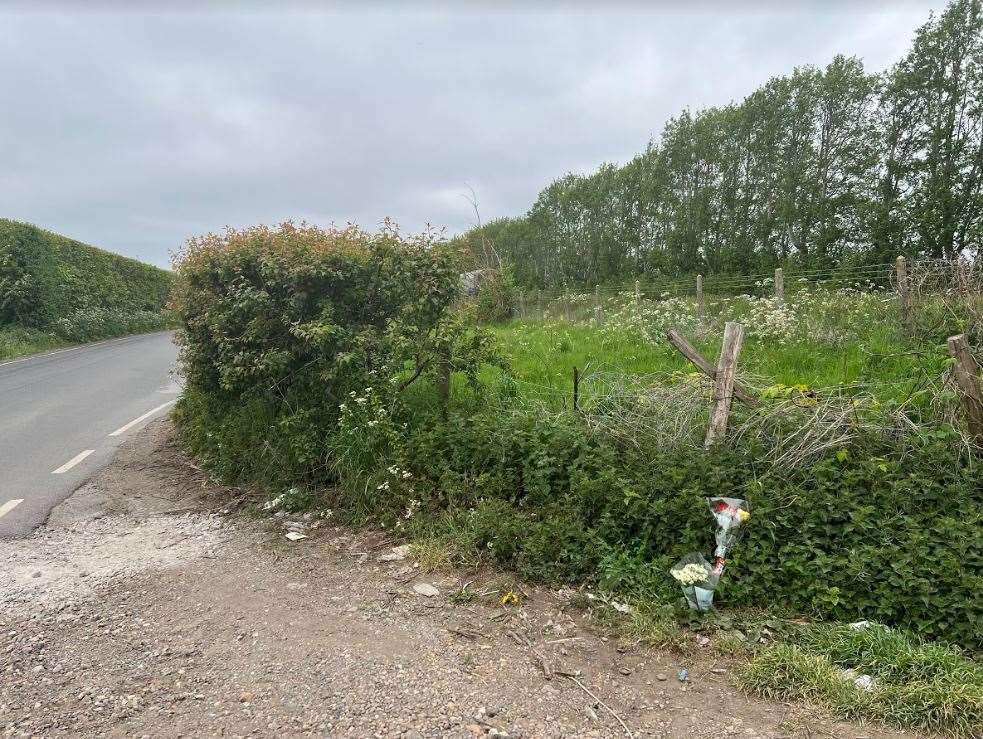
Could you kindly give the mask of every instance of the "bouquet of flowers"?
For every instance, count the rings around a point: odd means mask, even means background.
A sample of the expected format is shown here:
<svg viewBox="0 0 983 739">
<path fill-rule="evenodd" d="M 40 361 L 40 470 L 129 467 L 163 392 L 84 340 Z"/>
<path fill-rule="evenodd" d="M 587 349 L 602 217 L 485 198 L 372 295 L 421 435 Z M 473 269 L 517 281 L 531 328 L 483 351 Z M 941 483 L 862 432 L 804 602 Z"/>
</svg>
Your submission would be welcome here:
<svg viewBox="0 0 983 739">
<path fill-rule="evenodd" d="M 743 499 L 720 497 L 707 498 L 709 507 L 717 523 L 715 556 L 719 562 L 725 558 L 728 551 L 738 543 L 743 535 L 743 525 L 751 517 L 747 504 Z"/>
<path fill-rule="evenodd" d="M 671 568 L 670 573 L 680 584 L 683 593 L 690 608 L 695 610 L 706 611 L 712 609 L 713 594 L 719 579 L 704 556 L 699 553 L 690 553 L 682 558 Z"/>
<path fill-rule="evenodd" d="M 724 569 L 728 551 L 738 543 L 744 532 L 743 527 L 750 517 L 747 502 L 742 499 L 722 497 L 712 497 L 707 499 L 709 508 L 717 524 L 715 558 L 712 566 L 701 553 L 692 553 L 683 557 L 670 569 L 670 574 L 678 581 L 689 606 L 692 610 L 707 611 L 712 608 L 714 593 Z"/>
</svg>

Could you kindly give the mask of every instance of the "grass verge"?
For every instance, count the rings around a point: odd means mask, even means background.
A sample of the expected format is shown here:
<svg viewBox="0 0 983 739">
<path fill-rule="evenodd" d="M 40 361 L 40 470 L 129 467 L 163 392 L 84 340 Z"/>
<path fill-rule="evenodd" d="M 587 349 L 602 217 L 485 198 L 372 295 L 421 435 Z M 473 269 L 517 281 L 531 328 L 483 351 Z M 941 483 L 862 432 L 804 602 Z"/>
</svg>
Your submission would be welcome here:
<svg viewBox="0 0 983 739">
<path fill-rule="evenodd" d="M 977 737 L 983 724 L 983 668 L 953 647 L 929 643 L 879 625 L 857 628 L 841 624 L 821 624 L 802 628 L 786 643 L 760 649 L 741 671 L 739 677 L 741 686 L 751 694 L 775 700 L 802 700 L 823 706 L 847 719 L 872 718 L 897 727 L 931 732 L 953 737 Z"/>
</svg>

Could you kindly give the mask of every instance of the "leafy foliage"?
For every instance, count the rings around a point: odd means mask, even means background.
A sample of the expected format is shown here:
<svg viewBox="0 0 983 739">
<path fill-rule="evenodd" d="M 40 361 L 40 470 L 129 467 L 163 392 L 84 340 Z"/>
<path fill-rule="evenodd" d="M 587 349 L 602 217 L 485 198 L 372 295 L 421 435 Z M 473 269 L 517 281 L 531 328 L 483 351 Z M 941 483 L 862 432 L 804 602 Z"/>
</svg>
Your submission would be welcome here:
<svg viewBox="0 0 983 739">
<path fill-rule="evenodd" d="M 426 460 L 414 466 L 414 476 L 434 493 L 430 505 L 473 509 L 473 519 L 452 521 L 475 550 L 535 581 L 568 582 L 588 578 L 620 592 L 671 598 L 676 590 L 666 574 L 672 562 L 689 551 L 712 549 L 712 530 L 706 510 L 707 494 L 749 498 L 754 513 L 744 542 L 734 553 L 719 594 L 721 604 L 768 607 L 778 601 L 796 612 L 840 620 L 874 619 L 974 645 L 982 644 L 979 606 L 972 593 L 983 585 L 983 560 L 978 544 L 983 476 L 942 443 L 927 442 L 907 448 L 879 448 L 874 440 L 842 459 L 833 454 L 798 472 L 772 471 L 757 461 L 753 451 L 639 453 L 595 437 L 588 439 L 573 416 L 540 420 L 527 416 L 482 415 L 420 430 L 408 440 L 408 459 Z"/>
<path fill-rule="evenodd" d="M 606 163 L 590 176 L 566 175 L 544 188 L 524 216 L 490 222 L 460 238 L 478 259 L 488 246 L 514 265 L 519 285 L 539 287 L 625 283 L 629 279 L 704 273 L 743 274 L 767 271 L 781 263 L 813 269 L 883 263 L 901 254 L 951 258 L 963 251 L 970 258 L 983 233 L 983 126 L 979 113 L 983 98 L 983 15 L 980 0 L 953 0 L 940 15 L 931 17 L 916 33 L 911 49 L 895 67 L 878 76 L 867 72 L 859 59 L 837 55 L 825 68 L 797 67 L 792 73 L 769 80 L 740 103 L 693 112 L 686 110 L 667 122 L 660 138 L 622 167 Z"/>
<path fill-rule="evenodd" d="M 391 225 L 372 235 L 352 227 L 337 231 L 287 223 L 276 228 L 258 227 L 193 239 L 179 258 L 175 308 L 183 329 L 181 359 L 187 387 L 180 411 L 189 444 L 227 478 L 275 483 L 341 481 L 354 508 L 369 483 L 377 484 L 374 465 L 392 455 L 407 412 L 405 397 L 422 378 L 435 381 L 456 369 L 474 377 L 474 363 L 491 359 L 489 343 L 468 317 L 451 310 L 460 288 L 455 255 L 429 233 L 406 239 Z M 239 456 L 250 448 L 248 461 Z"/>
<path fill-rule="evenodd" d="M 146 323 L 141 314 L 161 314 L 169 298 L 173 276 L 167 271 L 68 239 L 27 224 L 0 219 L 0 324 L 15 324 L 46 329 L 62 318 L 77 324 L 88 311 L 104 311 L 117 317 L 133 314 L 132 323 Z M 107 333 L 92 336 L 90 331 L 81 331 L 89 338 L 111 335 Z M 158 315 L 157 324 L 164 320 Z"/>
</svg>

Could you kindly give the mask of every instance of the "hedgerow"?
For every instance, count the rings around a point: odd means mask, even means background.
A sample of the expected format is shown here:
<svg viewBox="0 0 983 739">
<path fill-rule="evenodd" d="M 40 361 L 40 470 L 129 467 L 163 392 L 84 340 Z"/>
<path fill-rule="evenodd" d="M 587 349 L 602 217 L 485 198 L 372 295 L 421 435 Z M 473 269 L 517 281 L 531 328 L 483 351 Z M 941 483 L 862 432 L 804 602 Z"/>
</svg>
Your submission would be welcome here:
<svg viewBox="0 0 983 739">
<path fill-rule="evenodd" d="M 78 320 L 78 316 L 92 310 L 110 311 L 116 315 L 162 313 L 169 298 L 174 276 L 170 272 L 60 236 L 28 224 L 0 218 L 0 324 L 14 324 L 37 328 L 48 328 L 60 319 Z"/>
<path fill-rule="evenodd" d="M 860 434 L 846 446 L 793 469 L 773 469 L 752 445 L 658 449 L 590 428 L 578 411 L 544 414 L 512 404 L 508 371 L 500 382 L 481 377 L 481 365 L 504 364 L 484 332 L 456 307 L 457 279 L 453 254 L 428 237 L 407 240 L 395 232 L 328 231 L 288 225 L 275 229 L 258 228 L 195 240 L 180 264 L 177 308 L 184 330 L 182 355 L 188 386 L 177 415 L 184 442 L 209 468 L 230 482 L 261 485 L 274 494 L 298 486 L 351 521 L 376 523 L 402 536 L 443 542 L 460 562 L 492 561 L 538 583 L 591 582 L 611 591 L 670 602 L 679 596 L 668 566 L 686 552 L 712 549 L 713 530 L 704 499 L 709 495 L 746 498 L 754 513 L 717 594 L 721 607 L 753 606 L 823 618 L 876 620 L 972 647 L 983 646 L 978 592 L 983 584 L 980 540 L 983 481 L 978 463 L 940 432 L 899 436 Z M 454 370 L 455 391 L 446 400 L 446 367 Z"/>
</svg>

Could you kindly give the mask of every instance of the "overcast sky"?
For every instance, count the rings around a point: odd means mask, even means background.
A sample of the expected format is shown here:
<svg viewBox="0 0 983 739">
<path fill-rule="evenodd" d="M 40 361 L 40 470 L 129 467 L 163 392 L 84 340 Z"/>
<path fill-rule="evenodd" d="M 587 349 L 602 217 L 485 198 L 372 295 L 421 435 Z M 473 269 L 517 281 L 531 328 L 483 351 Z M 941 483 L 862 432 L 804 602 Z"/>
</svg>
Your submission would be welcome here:
<svg viewBox="0 0 983 739">
<path fill-rule="evenodd" d="M 793 2 L 706 2 L 538 5 L 447 4 L 293 5 L 212 3 L 201 10 L 175 3 L 13 3 L 0 1 L 0 216 L 28 221 L 89 243 L 162 265 L 189 235 L 235 226 L 303 219 L 322 224 L 354 222 L 371 229 L 389 215 L 410 231 L 429 222 L 457 233 L 475 223 L 468 188 L 474 188 L 483 220 L 525 212 L 541 188 L 565 172 L 588 172 L 604 161 L 625 162 L 659 134 L 666 119 L 680 110 L 737 101 L 770 77 L 802 64 L 826 64 L 836 52 L 861 56 L 870 70 L 886 69 L 908 49 L 913 30 L 944 2 Z"/>
</svg>

